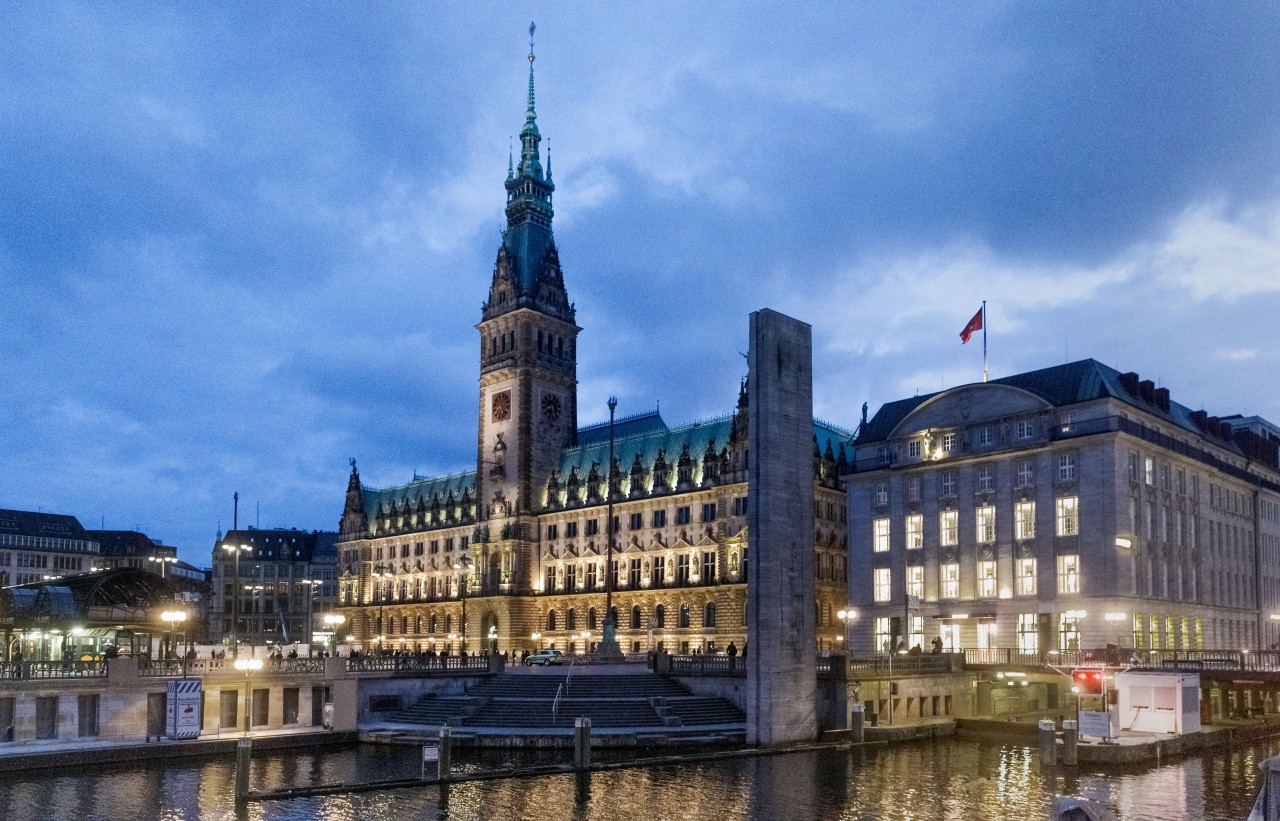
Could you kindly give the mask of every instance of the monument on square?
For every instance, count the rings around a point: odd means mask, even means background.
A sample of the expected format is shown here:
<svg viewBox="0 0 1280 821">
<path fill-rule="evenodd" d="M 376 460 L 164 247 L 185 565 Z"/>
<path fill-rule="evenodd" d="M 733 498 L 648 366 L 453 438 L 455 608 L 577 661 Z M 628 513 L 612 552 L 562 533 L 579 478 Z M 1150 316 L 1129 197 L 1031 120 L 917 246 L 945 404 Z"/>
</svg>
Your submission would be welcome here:
<svg viewBox="0 0 1280 821">
<path fill-rule="evenodd" d="M 766 308 L 751 314 L 748 389 L 749 413 L 748 525 L 751 573 L 748 580 L 747 743 L 765 746 L 813 740 L 818 732 L 816 698 L 813 521 L 814 498 L 813 473 L 812 357 L 811 326 Z"/>
</svg>

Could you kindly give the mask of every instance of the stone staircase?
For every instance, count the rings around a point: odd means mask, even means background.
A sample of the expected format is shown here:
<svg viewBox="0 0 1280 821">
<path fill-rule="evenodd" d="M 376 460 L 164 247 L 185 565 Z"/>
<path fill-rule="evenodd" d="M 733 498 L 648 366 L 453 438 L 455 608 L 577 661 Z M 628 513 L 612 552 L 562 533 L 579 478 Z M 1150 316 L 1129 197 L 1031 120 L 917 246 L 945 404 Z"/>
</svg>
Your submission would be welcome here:
<svg viewBox="0 0 1280 821">
<path fill-rule="evenodd" d="M 392 722 L 461 728 L 518 729 L 571 729 L 577 717 L 591 718 L 593 728 L 632 728 L 655 733 L 673 728 L 723 727 L 742 728 L 746 723 L 742 711 L 723 698 L 696 696 L 672 679 L 652 674 L 577 674 L 569 676 L 523 675 L 517 673 L 497 676 L 476 683 L 464 696 L 426 695 L 407 709 L 389 716 Z M 555 705 L 556 693 L 568 679 L 569 685 Z"/>
</svg>

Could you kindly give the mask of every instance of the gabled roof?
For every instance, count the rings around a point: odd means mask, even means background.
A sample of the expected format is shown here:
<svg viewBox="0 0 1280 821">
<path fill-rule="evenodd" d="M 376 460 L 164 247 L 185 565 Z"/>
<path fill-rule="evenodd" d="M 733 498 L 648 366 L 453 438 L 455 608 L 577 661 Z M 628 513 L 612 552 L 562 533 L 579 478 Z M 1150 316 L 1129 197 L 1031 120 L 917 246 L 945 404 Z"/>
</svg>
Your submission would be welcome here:
<svg viewBox="0 0 1280 821">
<path fill-rule="evenodd" d="M 636 415 L 614 420 L 614 434 L 615 442 L 620 439 L 640 435 L 645 435 L 669 430 L 658 409 Z M 607 443 L 609 438 L 609 423 L 607 421 L 580 428 L 578 434 L 578 447 L 585 447 L 603 442 Z"/>
<path fill-rule="evenodd" d="M 0 534 L 12 534 L 33 537 L 40 537 L 89 540 L 86 531 L 74 516 L 39 512 L 0 509 Z"/>
</svg>

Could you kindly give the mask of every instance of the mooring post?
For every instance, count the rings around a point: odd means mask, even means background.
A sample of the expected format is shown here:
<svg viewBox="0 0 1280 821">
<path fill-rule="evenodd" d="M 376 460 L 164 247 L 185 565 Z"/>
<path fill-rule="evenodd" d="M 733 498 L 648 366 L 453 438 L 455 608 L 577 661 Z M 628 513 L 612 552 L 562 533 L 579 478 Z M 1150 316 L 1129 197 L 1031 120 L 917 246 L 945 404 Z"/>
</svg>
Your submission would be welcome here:
<svg viewBox="0 0 1280 821">
<path fill-rule="evenodd" d="M 236 755 L 235 802 L 238 806 L 246 803 L 248 798 L 249 776 L 251 760 L 252 738 L 248 736 L 242 736 L 237 740 Z"/>
<path fill-rule="evenodd" d="M 581 770 L 589 768 L 591 764 L 591 733 L 592 723 L 589 717 L 577 717 L 575 721 L 574 750 L 574 765 L 576 769 Z"/>
<path fill-rule="evenodd" d="M 1041 766 L 1055 766 L 1057 762 L 1056 733 L 1055 722 L 1051 719 L 1041 719 L 1038 723 L 1038 731 L 1039 749 Z"/>
<path fill-rule="evenodd" d="M 1067 766 L 1076 766 L 1078 762 L 1078 723 L 1073 720 L 1065 720 L 1063 723 L 1063 738 L 1064 744 L 1062 758 L 1062 763 Z"/>
<path fill-rule="evenodd" d="M 853 743 L 860 744 L 865 741 L 865 724 L 864 705 L 858 704 L 852 706 L 851 710 L 850 727 L 850 734 Z"/>
<path fill-rule="evenodd" d="M 439 732 L 438 746 L 437 777 L 441 783 L 447 782 L 450 776 L 451 760 L 451 728 L 447 726 L 442 726 Z"/>
</svg>

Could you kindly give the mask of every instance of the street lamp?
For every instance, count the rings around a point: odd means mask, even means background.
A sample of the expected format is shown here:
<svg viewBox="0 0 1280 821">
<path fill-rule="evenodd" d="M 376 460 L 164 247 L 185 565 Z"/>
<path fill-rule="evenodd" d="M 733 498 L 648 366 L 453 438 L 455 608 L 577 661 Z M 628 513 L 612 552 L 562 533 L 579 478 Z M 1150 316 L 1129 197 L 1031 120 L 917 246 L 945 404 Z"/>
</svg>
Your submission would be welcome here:
<svg viewBox="0 0 1280 821">
<path fill-rule="evenodd" d="M 166 564 L 171 564 L 176 563 L 177 559 L 174 557 L 154 556 L 150 556 L 147 561 L 157 563 L 159 564 L 159 574 L 163 579 L 165 576 L 165 568 Z"/>
<path fill-rule="evenodd" d="M 260 622 L 262 617 L 258 601 L 258 593 L 265 590 L 264 585 L 260 584 L 254 585 L 244 585 L 244 590 L 250 591 L 250 613 L 257 616 L 256 621 Z M 264 639 L 264 631 L 260 626 L 255 632 L 253 643 L 256 646 L 258 639 Z"/>
<path fill-rule="evenodd" d="M 452 566 L 459 574 L 460 583 L 459 587 L 461 603 L 461 620 L 460 624 L 461 646 L 461 655 L 466 656 L 466 596 L 470 577 L 474 564 L 469 554 L 463 553 L 456 558 Z"/>
<path fill-rule="evenodd" d="M 614 492 L 615 428 L 615 413 L 618 402 L 616 396 L 610 396 L 607 401 L 610 415 L 609 422 L 609 458 L 607 472 L 606 569 L 606 610 L 604 622 L 602 642 L 597 649 L 600 655 L 616 659 L 622 655 L 616 637 L 616 624 L 612 601 L 614 582 L 614 544 L 615 534 L 613 508 Z"/>
<path fill-rule="evenodd" d="M 344 615 L 329 613 L 324 615 L 323 620 L 326 628 L 328 643 L 328 650 L 333 653 L 336 633 L 341 625 L 345 623 L 346 619 Z"/>
<path fill-rule="evenodd" d="M 535 650 L 539 649 L 538 644 L 542 636 L 541 632 L 535 631 L 531 634 L 531 639 L 534 645 Z"/>
<path fill-rule="evenodd" d="M 245 692 L 245 705 L 244 736 L 248 737 L 250 733 L 252 705 L 251 701 L 252 695 L 250 687 L 251 677 L 254 673 L 262 669 L 263 660 L 255 658 L 235 659 L 234 664 L 235 669 L 245 672 L 246 677 Z"/>
<path fill-rule="evenodd" d="M 233 658 L 238 657 L 239 586 L 240 582 L 239 566 L 241 553 L 250 551 L 251 547 L 245 544 L 235 545 L 223 544 L 223 550 L 234 554 L 234 581 L 232 585 L 232 603 L 231 642 L 233 653 Z"/>
<path fill-rule="evenodd" d="M 370 573 L 376 579 L 374 592 L 378 605 L 378 611 L 377 632 L 381 634 L 385 630 L 384 617 L 384 601 L 386 597 L 385 585 L 392 576 L 392 566 L 386 566 L 379 564 Z M 384 636 L 380 635 L 377 638 L 379 653 L 383 648 Z"/>
<path fill-rule="evenodd" d="M 176 624 L 184 622 L 187 618 L 186 612 L 182 611 L 163 611 L 160 618 L 167 623 L 169 628 L 169 646 L 174 649 L 169 652 L 173 652 L 177 649 L 174 645 L 174 628 Z M 167 653 L 162 653 L 162 657 L 167 657 Z"/>
</svg>

